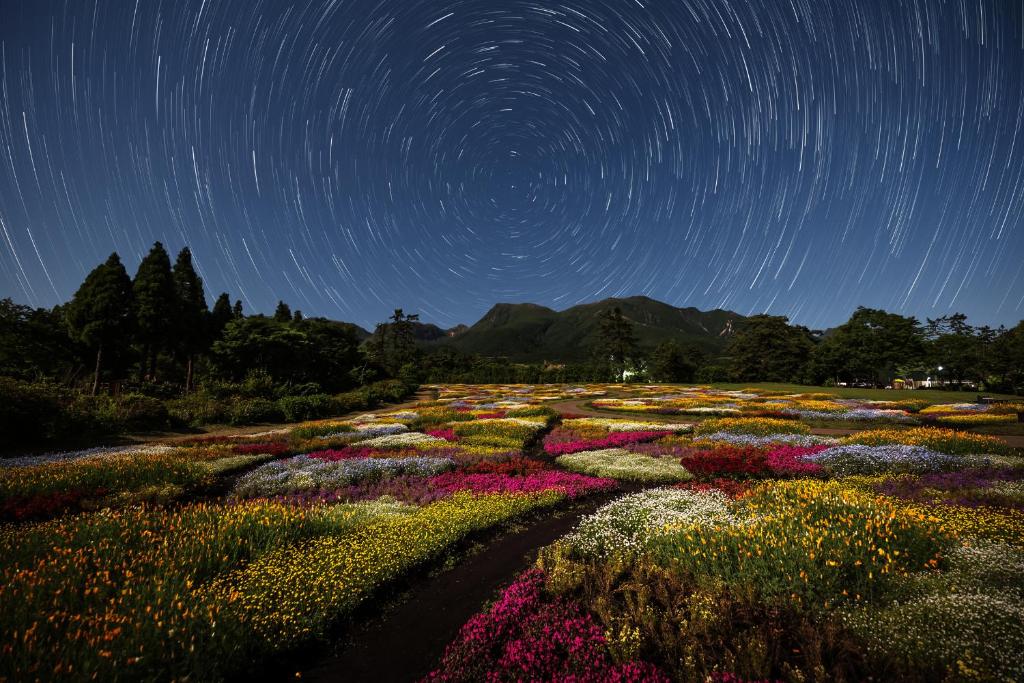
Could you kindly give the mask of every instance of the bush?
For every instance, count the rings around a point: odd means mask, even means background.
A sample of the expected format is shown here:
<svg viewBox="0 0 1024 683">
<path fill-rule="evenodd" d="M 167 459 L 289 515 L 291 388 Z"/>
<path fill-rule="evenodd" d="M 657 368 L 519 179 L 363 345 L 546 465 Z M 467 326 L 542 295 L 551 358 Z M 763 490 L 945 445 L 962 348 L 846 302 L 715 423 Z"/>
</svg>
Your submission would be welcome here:
<svg viewBox="0 0 1024 683">
<path fill-rule="evenodd" d="M 282 413 L 275 402 L 264 398 L 239 398 L 234 401 L 230 408 L 229 421 L 230 425 L 244 425 L 268 422 L 277 422 L 283 419 Z"/>
<path fill-rule="evenodd" d="M 63 398 L 56 388 L 7 378 L 0 378 L 0 434 L 4 435 L 5 446 L 14 446 L 52 440 L 62 435 L 69 426 L 67 422 Z"/>
<path fill-rule="evenodd" d="M 215 394 L 203 391 L 167 402 L 167 408 L 170 418 L 175 422 L 181 425 L 195 427 L 211 424 L 225 423 L 229 421 L 229 403 Z"/>
<path fill-rule="evenodd" d="M 164 402 L 157 398 L 135 393 L 131 393 L 108 398 L 100 404 L 99 414 L 104 417 L 108 417 L 114 428 L 110 431 L 143 431 L 163 429 L 167 427 L 169 417 L 167 408 Z"/>
<path fill-rule="evenodd" d="M 328 394 L 315 394 L 306 396 L 288 396 L 278 399 L 277 406 L 287 422 L 296 422 L 329 417 L 339 413 L 336 401 Z"/>
</svg>

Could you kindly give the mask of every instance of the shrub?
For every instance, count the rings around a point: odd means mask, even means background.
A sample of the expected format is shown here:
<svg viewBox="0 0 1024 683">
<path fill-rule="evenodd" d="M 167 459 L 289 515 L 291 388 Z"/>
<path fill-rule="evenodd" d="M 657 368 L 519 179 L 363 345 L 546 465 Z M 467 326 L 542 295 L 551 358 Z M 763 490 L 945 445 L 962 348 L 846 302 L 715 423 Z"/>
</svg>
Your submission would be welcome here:
<svg viewBox="0 0 1024 683">
<path fill-rule="evenodd" d="M 149 431 L 167 428 L 169 415 L 164 402 L 160 399 L 140 394 L 130 393 L 104 399 L 99 402 L 97 413 L 100 420 L 110 424 L 109 432 L 138 431 Z"/>
<path fill-rule="evenodd" d="M 277 404 L 285 420 L 289 422 L 295 422 L 329 417 L 338 413 L 334 399 L 328 394 L 314 394 L 302 396 L 289 396 L 278 399 Z"/>
<path fill-rule="evenodd" d="M 229 423 L 233 425 L 243 425 L 267 422 L 277 422 L 282 420 L 283 416 L 280 410 L 274 401 L 263 398 L 239 398 L 234 401 L 230 407 L 229 418 Z"/>
<path fill-rule="evenodd" d="M 62 395 L 53 387 L 0 377 L 0 434 L 4 434 L 5 446 L 14 446 L 52 440 L 66 434 L 70 421 Z"/>
<path fill-rule="evenodd" d="M 181 425 L 192 427 L 199 427 L 205 425 L 227 423 L 230 419 L 229 401 L 219 397 L 214 393 L 203 391 L 190 394 L 167 402 L 167 410 L 171 419 Z"/>
</svg>

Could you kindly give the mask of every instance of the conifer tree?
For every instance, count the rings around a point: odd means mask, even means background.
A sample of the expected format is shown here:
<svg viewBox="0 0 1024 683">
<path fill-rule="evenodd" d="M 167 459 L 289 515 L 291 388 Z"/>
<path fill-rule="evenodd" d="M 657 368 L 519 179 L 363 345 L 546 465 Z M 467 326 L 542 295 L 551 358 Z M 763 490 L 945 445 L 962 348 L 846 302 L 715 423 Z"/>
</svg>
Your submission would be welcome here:
<svg viewBox="0 0 1024 683">
<path fill-rule="evenodd" d="M 133 288 L 138 335 L 143 351 L 143 374 L 155 381 L 158 352 L 167 346 L 167 342 L 175 331 L 176 296 L 174 283 L 168 254 L 160 242 L 156 242 L 150 251 L 140 264 L 133 283 Z"/>
<path fill-rule="evenodd" d="M 66 308 L 66 317 L 71 337 L 96 351 L 92 391 L 93 396 L 97 393 L 101 374 L 104 352 L 128 346 L 132 325 L 132 283 L 118 255 L 113 252 L 106 261 L 91 271 Z"/>
<path fill-rule="evenodd" d="M 286 323 L 292 321 L 292 315 L 289 305 L 279 299 L 274 315 L 274 321 Z"/>
<path fill-rule="evenodd" d="M 228 322 L 235 316 L 232 310 L 232 305 L 228 294 L 224 291 L 216 300 L 210 315 L 209 338 L 212 342 L 219 338 Z"/>
<path fill-rule="evenodd" d="M 234 319 L 240 319 L 244 317 L 242 301 L 240 299 L 235 301 L 232 311 Z"/>
<path fill-rule="evenodd" d="M 193 380 L 193 368 L 195 356 L 203 351 L 208 343 L 208 308 L 201 279 L 193 267 L 191 253 L 189 247 L 184 247 L 178 254 L 172 273 L 176 296 L 177 330 L 177 350 L 185 357 L 187 367 L 185 385 L 185 392 L 191 391 Z"/>
</svg>

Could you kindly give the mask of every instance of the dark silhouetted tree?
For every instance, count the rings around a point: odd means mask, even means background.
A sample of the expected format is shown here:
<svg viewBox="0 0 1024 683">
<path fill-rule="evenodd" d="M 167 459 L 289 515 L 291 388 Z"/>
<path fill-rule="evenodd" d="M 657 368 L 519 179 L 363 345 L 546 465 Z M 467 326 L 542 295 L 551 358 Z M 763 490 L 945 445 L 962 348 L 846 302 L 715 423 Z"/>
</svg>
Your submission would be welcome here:
<svg viewBox="0 0 1024 683">
<path fill-rule="evenodd" d="M 212 309 L 209 319 L 209 338 L 211 342 L 219 339 L 223 332 L 225 326 L 234 318 L 229 295 L 225 292 L 218 297 Z"/>
<path fill-rule="evenodd" d="M 627 361 L 636 355 L 637 349 L 637 341 L 634 334 L 632 322 L 624 316 L 619 306 L 601 311 L 598 315 L 599 323 L 599 352 L 610 364 L 617 381 L 622 379 Z"/>
<path fill-rule="evenodd" d="M 129 344 L 133 320 L 133 291 L 132 282 L 117 254 L 113 253 L 105 262 L 91 271 L 68 305 L 66 313 L 67 323 L 71 336 L 95 352 L 95 363 L 91 390 L 93 395 L 97 393 L 101 376 L 104 353 L 118 347 L 124 348 Z"/>
<path fill-rule="evenodd" d="M 292 314 L 289 305 L 282 301 L 280 299 L 274 312 L 273 319 L 278 322 L 291 322 L 292 318 Z"/>
<path fill-rule="evenodd" d="M 194 269 L 190 249 L 186 246 L 178 254 L 172 273 L 176 296 L 177 332 L 175 336 L 177 343 L 177 351 L 184 356 L 186 364 L 185 392 L 192 390 L 195 357 L 208 347 L 209 341 L 208 318 L 209 314 L 202 281 Z"/>
<path fill-rule="evenodd" d="M 158 352 L 169 346 L 168 342 L 176 338 L 176 295 L 169 257 L 161 242 L 156 242 L 150 251 L 140 264 L 132 284 L 135 304 L 135 313 L 137 325 L 137 336 L 142 348 L 142 374 L 154 382 L 156 378 Z"/>
<path fill-rule="evenodd" d="M 742 322 L 726 350 L 731 362 L 730 370 L 737 381 L 783 382 L 799 381 L 808 358 L 814 346 L 810 332 L 804 327 L 788 325 L 788 318 L 782 316 L 756 315 L 748 318 Z"/>
</svg>

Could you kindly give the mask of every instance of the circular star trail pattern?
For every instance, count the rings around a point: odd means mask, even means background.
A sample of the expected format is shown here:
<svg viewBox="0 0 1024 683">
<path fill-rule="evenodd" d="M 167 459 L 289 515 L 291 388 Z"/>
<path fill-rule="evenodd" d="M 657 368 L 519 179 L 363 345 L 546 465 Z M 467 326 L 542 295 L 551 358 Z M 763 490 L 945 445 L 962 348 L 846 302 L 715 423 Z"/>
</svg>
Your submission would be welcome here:
<svg viewBox="0 0 1024 683">
<path fill-rule="evenodd" d="M 780 314 L 812 327 L 835 325 L 861 303 L 925 317 L 963 310 L 976 322 L 1013 323 L 1024 310 L 1024 15 L 1017 0 L 599 0 L 552 2 L 533 0 L 92 0 L 4 0 L 0 6 L 0 294 L 40 306 L 67 300 L 88 270 L 116 249 L 131 269 L 158 238 L 173 251 L 190 244 L 211 295 L 226 289 L 252 311 L 268 311 L 281 298 L 307 313 L 372 324 L 398 305 L 444 325 L 473 321 L 496 301 L 530 301 L 559 308 L 610 296 L 644 294 L 678 305 Z"/>
</svg>

